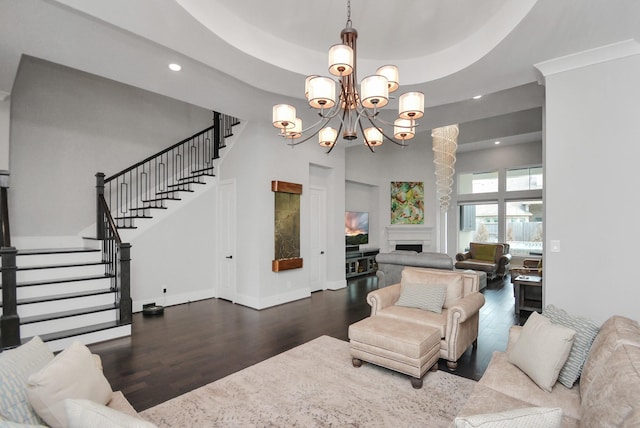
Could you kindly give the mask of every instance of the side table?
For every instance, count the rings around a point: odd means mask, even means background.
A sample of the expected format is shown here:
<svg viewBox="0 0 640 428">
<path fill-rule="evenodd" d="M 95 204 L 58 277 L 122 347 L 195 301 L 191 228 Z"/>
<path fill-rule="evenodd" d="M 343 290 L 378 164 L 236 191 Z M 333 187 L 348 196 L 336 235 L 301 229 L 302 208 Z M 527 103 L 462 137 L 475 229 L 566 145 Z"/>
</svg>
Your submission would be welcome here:
<svg viewBox="0 0 640 428">
<path fill-rule="evenodd" d="M 515 303 L 515 314 L 519 316 L 522 310 L 531 311 L 542 311 L 542 277 L 534 275 L 518 275 L 512 282 L 514 287 Z"/>
</svg>

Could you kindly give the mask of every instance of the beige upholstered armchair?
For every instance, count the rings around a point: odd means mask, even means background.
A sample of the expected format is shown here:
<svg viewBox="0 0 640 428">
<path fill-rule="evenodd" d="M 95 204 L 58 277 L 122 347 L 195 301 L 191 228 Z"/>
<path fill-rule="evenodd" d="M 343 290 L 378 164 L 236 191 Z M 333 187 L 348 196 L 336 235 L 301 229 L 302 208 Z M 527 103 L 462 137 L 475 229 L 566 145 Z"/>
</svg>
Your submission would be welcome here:
<svg viewBox="0 0 640 428">
<path fill-rule="evenodd" d="M 477 342 L 479 322 L 479 311 L 485 301 L 484 296 L 478 291 L 479 283 L 478 273 L 413 267 L 404 267 L 401 282 L 370 292 L 367 297 L 367 301 L 372 308 L 371 316 L 401 319 L 415 323 L 417 328 L 421 325 L 439 328 L 441 337 L 440 348 L 440 358 L 445 359 L 450 370 L 455 370 L 457 366 L 457 361 L 470 345 L 476 346 Z M 407 283 L 414 285 L 419 284 L 426 286 L 430 284 L 446 285 L 446 295 L 441 314 L 420 308 L 396 305 L 402 291 L 402 285 Z"/>
</svg>

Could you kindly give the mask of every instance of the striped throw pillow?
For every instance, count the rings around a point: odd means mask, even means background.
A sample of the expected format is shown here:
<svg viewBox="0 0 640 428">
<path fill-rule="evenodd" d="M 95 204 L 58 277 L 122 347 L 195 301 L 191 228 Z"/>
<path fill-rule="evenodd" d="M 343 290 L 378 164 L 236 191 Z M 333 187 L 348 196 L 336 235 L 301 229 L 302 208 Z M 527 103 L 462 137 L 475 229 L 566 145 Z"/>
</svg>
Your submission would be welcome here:
<svg viewBox="0 0 640 428">
<path fill-rule="evenodd" d="M 401 306 L 417 308 L 437 313 L 441 313 L 446 297 L 447 286 L 443 284 L 432 284 L 412 283 L 406 282 L 401 284 L 401 294 L 395 306 Z"/>
<path fill-rule="evenodd" d="M 570 315 L 564 310 L 558 308 L 553 305 L 547 305 L 544 309 L 542 315 L 550 319 L 552 323 L 564 326 L 572 329 L 576 331 L 576 335 L 569 356 L 558 377 L 558 381 L 567 388 L 571 388 L 579 377 L 595 337 L 599 330 L 599 326 L 589 319 Z"/>
<path fill-rule="evenodd" d="M 30 404 L 26 392 L 26 385 L 28 377 L 42 368 L 54 358 L 53 354 L 37 335 L 25 344 L 11 350 L 5 351 L 0 354 L 0 413 L 4 419 L 13 422 L 35 425 L 44 424 Z"/>
</svg>

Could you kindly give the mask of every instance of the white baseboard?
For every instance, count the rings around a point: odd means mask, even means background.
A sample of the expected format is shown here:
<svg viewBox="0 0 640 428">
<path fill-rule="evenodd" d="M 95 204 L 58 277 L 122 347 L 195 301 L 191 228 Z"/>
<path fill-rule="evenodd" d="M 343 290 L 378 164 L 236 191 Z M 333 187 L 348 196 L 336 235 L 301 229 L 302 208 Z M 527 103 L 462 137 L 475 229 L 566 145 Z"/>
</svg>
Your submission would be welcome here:
<svg viewBox="0 0 640 428">
<path fill-rule="evenodd" d="M 328 290 L 338 290 L 344 288 L 346 288 L 347 284 L 347 283 L 346 279 L 342 280 L 332 281 L 327 281 L 326 285 Z"/>
<path fill-rule="evenodd" d="M 262 299 L 244 295 L 237 295 L 236 298 L 235 303 L 255 309 L 259 310 L 283 304 L 310 297 L 311 293 L 309 288 L 304 288 L 268 297 Z"/>
<path fill-rule="evenodd" d="M 198 290 L 186 293 L 182 293 L 173 295 L 160 295 L 153 298 L 134 300 L 132 304 L 132 312 L 141 312 L 144 304 L 154 303 L 163 307 L 170 306 L 202 300 L 216 297 L 213 289 L 206 289 L 204 290 Z"/>
</svg>

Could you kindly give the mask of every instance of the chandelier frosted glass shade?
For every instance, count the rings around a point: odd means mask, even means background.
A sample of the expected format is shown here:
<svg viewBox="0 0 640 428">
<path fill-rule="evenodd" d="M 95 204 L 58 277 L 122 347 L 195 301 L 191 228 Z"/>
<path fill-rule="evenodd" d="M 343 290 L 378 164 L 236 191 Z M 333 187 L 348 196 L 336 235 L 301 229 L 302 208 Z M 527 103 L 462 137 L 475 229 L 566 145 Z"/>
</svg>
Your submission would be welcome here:
<svg viewBox="0 0 640 428">
<path fill-rule="evenodd" d="M 399 88 L 399 72 L 398 68 L 394 65 L 387 65 L 380 67 L 376 70 L 376 74 L 383 76 L 387 79 L 388 85 L 388 92 L 391 93 Z"/>
<path fill-rule="evenodd" d="M 278 128 L 284 129 L 292 127 L 295 121 L 296 117 L 296 111 L 295 107 L 285 104 L 279 104 L 274 106 L 273 107 L 273 125 Z"/>
<path fill-rule="evenodd" d="M 366 140 L 368 141 L 370 146 L 376 147 L 382 145 L 383 141 L 383 135 L 379 128 L 371 127 L 364 130 Z"/>
<path fill-rule="evenodd" d="M 354 56 L 353 50 L 350 46 L 343 44 L 339 44 L 331 47 L 329 50 L 328 60 L 329 64 L 329 72 L 335 76 L 347 76 L 353 72 Z"/>
<path fill-rule="evenodd" d="M 335 98 L 336 92 L 335 81 L 327 77 L 317 76 L 309 80 L 308 91 L 308 99 L 310 107 L 319 108 L 332 108 L 335 104 Z"/>
<path fill-rule="evenodd" d="M 299 138 L 302 134 L 302 120 L 299 118 L 294 118 L 294 123 L 292 127 L 286 128 L 285 132 L 288 138 Z"/>
<path fill-rule="evenodd" d="M 412 139 L 415 135 L 415 122 L 410 119 L 396 119 L 394 122 L 394 137 L 401 140 L 405 140 Z"/>
<path fill-rule="evenodd" d="M 320 130 L 319 134 L 319 145 L 326 147 L 332 147 L 337 139 L 337 130 L 330 127 L 327 127 Z"/>
<path fill-rule="evenodd" d="M 436 181 L 436 190 L 440 205 L 441 211 L 445 212 L 449 209 L 455 170 L 454 166 L 456 161 L 457 140 L 459 132 L 458 124 L 456 124 L 434 129 L 432 130 L 433 146 Z"/>
<path fill-rule="evenodd" d="M 399 117 L 405 119 L 417 119 L 422 117 L 424 113 L 424 94 L 420 92 L 409 92 L 400 96 L 399 101 Z"/>
<path fill-rule="evenodd" d="M 388 81 L 386 77 L 379 75 L 372 75 L 363 79 L 361 83 L 361 101 L 363 106 L 367 108 L 382 108 L 388 104 Z"/>
</svg>

